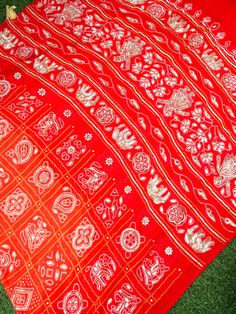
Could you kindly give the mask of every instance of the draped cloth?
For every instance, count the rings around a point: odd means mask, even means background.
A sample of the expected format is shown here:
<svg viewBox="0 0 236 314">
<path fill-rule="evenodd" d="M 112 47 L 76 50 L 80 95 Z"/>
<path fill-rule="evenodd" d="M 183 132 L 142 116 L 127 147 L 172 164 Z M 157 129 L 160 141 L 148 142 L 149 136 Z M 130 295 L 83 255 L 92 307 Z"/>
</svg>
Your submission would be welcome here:
<svg viewBox="0 0 236 314">
<path fill-rule="evenodd" d="M 97 0 L 36 0 L 19 14 L 15 20 L 6 20 L 0 27 L 0 271 L 0 277 L 17 313 L 106 313 L 121 314 L 144 313 L 166 313 L 197 277 L 236 234 L 236 118 L 235 101 L 236 97 L 235 36 L 231 31 L 235 23 L 231 15 L 236 9 L 233 1 L 213 1 Z M 225 19 L 221 16 L 225 9 Z"/>
</svg>

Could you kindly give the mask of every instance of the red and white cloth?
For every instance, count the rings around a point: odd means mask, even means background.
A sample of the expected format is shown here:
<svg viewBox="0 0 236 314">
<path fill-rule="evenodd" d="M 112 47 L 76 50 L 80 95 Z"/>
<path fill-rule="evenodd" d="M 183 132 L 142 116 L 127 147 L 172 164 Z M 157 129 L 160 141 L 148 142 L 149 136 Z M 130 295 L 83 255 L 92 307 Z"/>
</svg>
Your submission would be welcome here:
<svg viewBox="0 0 236 314">
<path fill-rule="evenodd" d="M 17 313 L 111 313 L 115 314 L 150 313 L 166 313 L 194 280 L 235 235 L 236 225 L 236 111 L 235 107 L 236 91 L 236 37 L 231 31 L 236 23 L 231 16 L 236 10 L 234 1 L 212 1 L 96 0 L 37 0 L 14 19 L 6 21 L 0 26 L 0 219 L 0 277 Z M 226 8 L 225 19 L 219 16 Z"/>
</svg>

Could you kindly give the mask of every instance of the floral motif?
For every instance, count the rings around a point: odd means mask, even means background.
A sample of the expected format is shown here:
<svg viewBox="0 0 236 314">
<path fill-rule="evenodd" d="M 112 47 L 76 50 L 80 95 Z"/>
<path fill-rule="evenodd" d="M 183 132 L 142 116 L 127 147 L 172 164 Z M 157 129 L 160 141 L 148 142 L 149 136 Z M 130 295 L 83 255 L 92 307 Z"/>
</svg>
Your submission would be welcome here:
<svg viewBox="0 0 236 314">
<path fill-rule="evenodd" d="M 235 91 L 236 89 L 236 75 L 229 73 L 222 75 L 222 81 L 225 87 L 230 90 L 233 91 Z"/>
<path fill-rule="evenodd" d="M 113 122 L 115 118 L 115 115 L 113 109 L 109 107 L 103 106 L 98 109 L 97 110 L 95 114 L 96 118 L 99 122 L 100 123 L 104 125 L 107 125 Z"/>
<path fill-rule="evenodd" d="M 72 246 L 76 252 L 78 256 L 83 256 L 84 252 L 88 250 L 99 237 L 99 235 L 97 231 L 96 231 L 94 227 L 87 218 L 84 218 L 83 220 L 75 230 L 68 237 L 71 241 L 72 242 Z"/>
<path fill-rule="evenodd" d="M 169 256 L 173 254 L 173 249 L 170 247 L 166 247 L 165 250 L 165 254 Z"/>
<path fill-rule="evenodd" d="M 149 171 L 151 165 L 151 161 L 149 156 L 145 153 L 136 153 L 132 160 L 134 170 L 137 172 L 141 174 L 145 173 Z"/>
<path fill-rule="evenodd" d="M 124 192 L 127 194 L 130 194 L 132 191 L 132 187 L 131 186 L 127 186 L 124 188 Z"/>
<path fill-rule="evenodd" d="M 40 88 L 38 91 L 39 96 L 45 96 L 46 94 L 46 90 L 44 88 Z"/>
<path fill-rule="evenodd" d="M 148 6 L 146 10 L 147 10 L 147 12 L 155 18 L 159 19 L 160 18 L 164 15 L 166 10 L 165 9 L 164 7 L 158 4 L 152 4 Z"/>
<path fill-rule="evenodd" d="M 171 223 L 176 226 L 180 226 L 184 224 L 185 223 L 187 218 L 187 214 L 186 210 L 183 206 L 178 204 L 179 205 L 173 205 L 169 207 L 166 213 L 167 217 L 167 218 L 169 221 Z"/>
<path fill-rule="evenodd" d="M 6 199 L 0 203 L 0 207 L 6 216 L 13 222 L 21 215 L 31 206 L 31 202 L 27 194 L 22 191 L 21 189 L 17 188 L 16 190 L 6 197 Z"/>
<path fill-rule="evenodd" d="M 84 137 L 86 141 L 90 141 L 92 138 L 93 137 L 91 133 L 86 133 L 84 136 Z"/>
<path fill-rule="evenodd" d="M 188 37 L 188 41 L 190 45 L 191 46 L 195 48 L 199 48 L 203 45 L 204 41 L 204 39 L 203 35 L 202 35 L 198 33 L 194 33 L 192 34 Z"/>
<path fill-rule="evenodd" d="M 150 220 L 146 215 L 144 218 L 143 216 L 142 223 L 145 227 L 146 226 L 149 224 Z"/>
<path fill-rule="evenodd" d="M 78 140 L 78 136 L 76 135 L 71 135 L 67 141 L 62 143 L 64 144 L 56 149 L 56 154 L 59 155 L 63 162 L 64 161 L 66 164 L 66 166 L 71 167 L 73 166 L 76 160 L 79 160 L 80 156 L 86 152 L 86 145 L 83 145 L 82 141 L 80 140 Z"/>
</svg>

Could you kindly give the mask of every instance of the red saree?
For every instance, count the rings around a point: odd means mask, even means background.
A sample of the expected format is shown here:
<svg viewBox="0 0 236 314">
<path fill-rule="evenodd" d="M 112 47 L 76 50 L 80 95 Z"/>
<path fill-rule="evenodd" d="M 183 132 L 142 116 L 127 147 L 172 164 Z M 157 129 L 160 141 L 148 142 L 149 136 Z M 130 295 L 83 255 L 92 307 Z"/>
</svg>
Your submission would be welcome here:
<svg viewBox="0 0 236 314">
<path fill-rule="evenodd" d="M 108 0 L 37 0 L 14 19 L 6 21 L 0 26 L 0 210 L 0 277 L 17 313 L 106 313 L 121 314 L 144 313 L 166 313 L 194 280 L 235 235 L 236 225 L 236 105 L 235 37 L 230 31 L 236 22 L 229 19 L 236 7 L 233 1 L 219 2 L 198 1 Z M 219 13 L 225 8 L 225 20 L 220 21 Z"/>
</svg>

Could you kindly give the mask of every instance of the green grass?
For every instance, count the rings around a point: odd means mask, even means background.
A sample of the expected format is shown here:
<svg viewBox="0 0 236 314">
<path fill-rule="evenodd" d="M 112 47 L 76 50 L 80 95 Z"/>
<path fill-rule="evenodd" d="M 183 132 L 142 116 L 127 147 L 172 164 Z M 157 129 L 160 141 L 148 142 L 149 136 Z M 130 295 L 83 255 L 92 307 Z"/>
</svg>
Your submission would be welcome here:
<svg viewBox="0 0 236 314">
<path fill-rule="evenodd" d="M 236 239 L 231 242 L 231 243 L 214 261 L 192 285 L 172 309 L 168 314 L 236 314 Z M 6 5 L 15 5 L 17 12 L 21 11 L 27 3 L 31 3 L 33 1 L 25 0 L 11 0 L 13 1 L 0 0 L 0 23 L 5 19 L 5 13 Z M 7 296 L 2 286 L 0 284 L 0 314 L 11 314 L 15 313 Z"/>
</svg>

